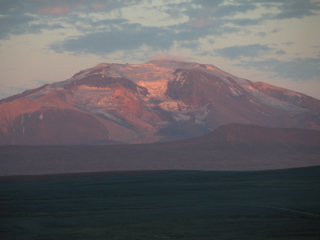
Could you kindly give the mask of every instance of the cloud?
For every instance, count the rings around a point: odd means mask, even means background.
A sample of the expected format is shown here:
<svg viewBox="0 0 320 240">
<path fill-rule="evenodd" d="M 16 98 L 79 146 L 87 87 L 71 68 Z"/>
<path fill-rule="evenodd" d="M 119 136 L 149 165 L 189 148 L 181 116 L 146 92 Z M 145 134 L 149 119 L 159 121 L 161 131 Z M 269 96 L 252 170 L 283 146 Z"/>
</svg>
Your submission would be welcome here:
<svg viewBox="0 0 320 240">
<path fill-rule="evenodd" d="M 251 45 L 239 46 L 234 46 L 218 49 L 217 48 L 214 52 L 223 57 L 229 59 L 234 59 L 242 57 L 257 57 L 261 55 L 269 52 L 274 49 L 267 46 L 268 45 L 254 44 L 249 44 Z"/>
<path fill-rule="evenodd" d="M 36 19 L 35 17 L 24 14 L 12 14 L 10 15 L 5 15 L 0 18 L 0 38 L 7 38 L 11 35 L 13 34 L 18 35 L 28 32 L 28 27 L 30 22 L 34 21 Z"/>
<path fill-rule="evenodd" d="M 320 4 L 315 1 L 309 0 L 288 0 L 280 1 L 254 0 L 244 0 L 240 1 L 232 0 L 228 1 L 220 0 L 196 0 L 190 1 L 186 0 L 182 0 L 176 3 L 164 2 L 159 10 L 166 12 L 175 19 L 177 15 L 189 17 L 190 21 L 189 25 L 196 24 L 196 26 L 210 24 L 214 24 L 215 20 L 227 19 L 234 24 L 240 26 L 257 25 L 265 20 L 290 18 L 294 17 L 298 18 L 315 14 L 320 7 Z M 72 13 L 90 13 L 100 11 L 104 13 L 108 13 L 115 10 L 120 11 L 125 7 L 132 6 L 143 3 L 152 5 L 155 1 L 151 1 L 134 0 L 130 1 L 124 0 L 74 0 L 32 0 L 28 1 L 20 0 L 2 0 L 0 4 L 0 13 L 5 14 L 10 14 L 13 12 L 23 14 L 33 14 L 55 16 L 66 15 Z M 239 13 L 246 13 L 257 9 L 262 3 L 268 9 L 278 8 L 279 13 L 269 15 L 269 17 L 264 16 L 264 19 L 260 18 L 256 19 L 244 18 L 233 18 Z"/>
<path fill-rule="evenodd" d="M 271 33 L 276 33 L 282 30 L 278 28 L 276 28 L 272 30 Z"/>
<path fill-rule="evenodd" d="M 119 0 L 115 1 L 111 0 L 53 0 L 32 0 L 28 1 L 20 0 L 2 0 L 0 3 L 0 39 L 9 38 L 14 35 L 17 35 L 33 33 L 39 33 L 43 30 L 53 30 L 58 28 L 62 28 L 66 24 L 73 24 L 76 20 L 79 25 L 73 25 L 73 27 L 81 25 L 85 25 L 89 22 L 93 22 L 93 20 L 87 16 L 91 13 L 95 13 L 98 11 L 102 11 L 106 13 L 121 9 L 123 7 L 135 4 L 140 1 L 131 1 Z M 85 28 L 78 27 L 78 30 L 85 30 Z M 84 15 L 85 13 L 86 17 L 79 17 Z M 92 27 L 90 31 L 95 31 Z"/>
<path fill-rule="evenodd" d="M 187 26 L 190 27 L 201 27 L 208 26 L 212 24 L 212 20 L 208 18 L 204 17 L 200 17 L 200 18 L 195 19 L 188 22 Z"/>
<path fill-rule="evenodd" d="M 193 0 L 192 3 L 196 5 L 200 5 L 200 6 L 208 8 L 209 7 L 213 8 L 218 6 L 224 2 L 224 0 Z"/>
<path fill-rule="evenodd" d="M 70 52 L 76 54 L 92 54 L 103 55 L 121 50 L 127 51 L 140 48 L 145 45 L 157 50 L 167 50 L 175 44 L 184 48 L 194 49 L 197 45 L 195 41 L 209 36 L 216 37 L 245 31 L 251 34 L 263 37 L 267 34 L 257 27 L 253 30 L 252 26 L 258 26 L 264 22 L 295 17 L 299 18 L 315 14 L 320 5 L 313 1 L 286 0 L 282 1 L 274 0 L 244 0 L 240 1 L 234 0 L 197 0 L 163 1 L 161 6 L 152 6 L 156 2 L 152 0 L 136 0 L 132 1 L 122 0 L 32 0 L 28 1 L 20 0 L 3 0 L 0 4 L 0 13 L 4 13 L 0 20 L 0 38 L 9 38 L 14 35 L 18 35 L 30 33 L 40 33 L 44 30 L 52 30 L 65 28 L 66 39 L 59 42 L 49 43 L 49 47 L 57 52 Z M 142 3 L 145 8 L 148 4 L 160 11 L 169 14 L 168 18 L 176 19 L 178 15 L 184 22 L 176 24 L 172 20 L 172 25 L 161 27 L 153 27 L 149 25 L 135 24 L 135 20 L 130 21 L 130 17 L 121 14 L 122 9 Z M 255 57 L 271 50 L 267 45 L 254 44 L 250 46 L 238 46 L 217 50 L 216 53 L 230 59 L 241 57 Z M 256 12 L 261 15 L 254 18 L 237 17 L 237 14 L 242 14 L 257 10 L 262 4 L 268 14 Z M 70 32 L 74 32 L 78 30 L 77 36 L 69 36 Z"/>
<path fill-rule="evenodd" d="M 240 19 L 235 19 L 229 20 L 229 22 L 235 25 L 245 27 L 243 26 L 257 25 L 263 22 L 265 20 L 261 18 L 252 19 L 248 18 L 238 18 Z"/>
<path fill-rule="evenodd" d="M 183 14 L 189 17 L 189 21 L 186 26 L 197 27 L 201 27 L 205 26 L 221 24 L 220 26 L 224 26 L 229 23 L 240 26 L 259 24 L 261 20 L 255 19 L 256 20 L 246 19 L 232 19 L 236 14 L 241 13 L 245 13 L 251 10 L 254 10 L 258 7 L 254 4 L 250 3 L 243 3 L 233 2 L 230 4 L 224 4 L 225 1 L 219 0 L 213 1 L 215 0 L 209 1 L 211 0 L 204 1 L 194 0 L 188 7 L 184 6 L 185 8 Z"/>
<path fill-rule="evenodd" d="M 283 50 L 279 50 L 275 52 L 277 55 L 285 55 L 286 53 L 287 52 Z"/>
<path fill-rule="evenodd" d="M 232 1 L 228 4 L 227 3 L 226 5 L 224 0 L 193 0 L 191 4 L 198 6 L 197 8 L 191 8 L 188 10 L 190 14 L 191 13 L 196 14 L 193 16 L 198 16 L 199 10 L 203 13 L 214 13 L 214 17 L 216 17 L 221 18 L 219 17 L 233 16 L 238 13 L 243 13 L 247 12 L 251 10 L 255 10 L 257 7 L 255 3 L 246 2 Z"/>
<path fill-rule="evenodd" d="M 239 1 L 231 0 L 227 2 L 223 0 L 194 0 L 192 1 L 182 0 L 178 2 L 163 2 L 162 6 L 157 9 L 160 11 L 166 12 L 174 19 L 177 15 L 186 17 L 190 20 L 178 26 L 170 26 L 172 31 L 167 31 L 168 34 L 176 34 L 177 40 L 195 40 L 210 35 L 219 35 L 232 33 L 241 31 L 243 27 L 258 25 L 267 20 L 280 19 L 308 16 L 314 14 L 316 10 L 319 10 L 319 4 L 313 1 L 288 0 L 284 1 L 248 0 Z M 65 24 L 71 25 L 84 34 L 90 32 L 91 34 L 101 31 L 104 26 L 101 19 L 88 17 L 90 13 L 95 13 L 100 12 L 106 14 L 116 10 L 121 16 L 121 11 L 124 7 L 133 6 L 137 4 L 153 4 L 153 0 L 147 1 L 137 0 L 133 1 L 119 0 L 56 0 L 32 0 L 27 2 L 22 0 L 2 0 L 0 10 L 7 18 L 0 19 L 2 23 L 0 37 L 8 37 L 21 34 L 34 32 L 35 26 L 29 28 L 30 23 L 36 19 L 41 23 L 42 29 L 39 28 L 39 32 L 47 27 L 48 31 L 55 29 L 52 22 L 59 23 L 61 28 Z M 236 17 L 239 13 L 246 13 L 257 9 L 262 3 L 269 10 L 278 9 L 279 13 L 270 13 L 256 19 Z M 163 32 L 170 29 L 158 27 L 159 32 Z M 134 36 L 130 31 L 128 37 Z M 15 18 L 10 22 L 9 18 Z"/>
<path fill-rule="evenodd" d="M 269 14 L 263 14 L 265 20 L 279 20 L 297 18 L 301 18 L 316 15 L 320 8 L 320 2 L 312 0 L 281 0 L 283 1 L 275 0 L 242 0 L 243 4 L 256 6 L 261 5 L 265 8 L 271 10 Z M 232 1 L 233 5 L 237 1 Z M 278 11 L 274 11 L 275 8 Z"/>
<path fill-rule="evenodd" d="M 296 44 L 293 42 L 286 42 L 282 44 L 285 44 L 283 45 L 290 46 Z"/>
<path fill-rule="evenodd" d="M 85 12 L 100 11 L 108 12 L 127 6 L 134 5 L 140 2 L 140 0 L 133 0 L 129 1 L 125 0 L 72 0 L 32 0 L 28 1 L 22 0 L 1 0 L 0 6 L 0 13 L 8 12 L 13 11 L 19 11 L 22 13 L 28 13 L 44 15 L 57 15 L 66 14 L 75 11 Z"/>
<path fill-rule="evenodd" d="M 82 1 L 76 0 L 35 0 L 31 2 L 31 6 L 30 11 L 42 15 L 57 15 L 68 14 L 74 12 L 78 12 L 87 13 L 101 11 L 105 12 L 105 13 L 120 9 L 124 7 L 133 5 L 138 4 L 141 0 L 133 0 L 129 1 L 125 0 L 80 0 Z"/>
<path fill-rule="evenodd" d="M 169 60 L 178 61 L 189 61 L 190 59 L 180 56 L 177 56 L 171 55 L 167 53 L 164 54 L 156 55 L 155 54 L 152 58 L 152 60 L 159 61 L 167 60 L 171 61 Z"/>
<path fill-rule="evenodd" d="M 246 68 L 250 68 L 269 73 L 274 77 L 278 77 L 291 79 L 297 81 L 309 80 L 316 79 L 319 81 L 320 71 L 320 58 L 295 58 L 288 61 L 280 61 L 276 59 L 269 59 L 258 61 L 243 61 L 237 65 Z"/>
<path fill-rule="evenodd" d="M 121 18 L 111 19 L 96 19 L 79 15 L 80 14 L 72 14 L 72 17 L 69 17 L 65 19 L 64 24 L 65 24 L 70 27 L 74 28 L 84 35 L 91 33 L 105 31 L 110 31 L 114 30 L 118 31 L 119 29 L 124 28 L 128 25 L 128 20 L 126 19 Z"/>
<path fill-rule="evenodd" d="M 261 37 L 263 37 L 267 36 L 267 33 L 265 32 L 258 32 L 257 35 Z"/>
<path fill-rule="evenodd" d="M 256 5 L 252 3 L 239 3 L 239 1 L 233 1 L 232 4 L 226 4 L 228 5 L 223 4 L 218 7 L 215 12 L 217 17 L 235 16 L 236 14 L 243 13 L 257 9 L 257 5 Z"/>
<path fill-rule="evenodd" d="M 224 34 L 234 33 L 239 31 L 239 28 L 226 26 L 217 22 L 213 25 L 213 24 L 200 27 L 195 27 L 185 23 L 166 28 L 169 32 L 168 33 L 172 36 L 173 36 L 176 41 L 193 41 L 209 36 L 221 36 Z"/>
<path fill-rule="evenodd" d="M 199 47 L 200 45 L 198 41 L 183 41 L 185 42 L 181 42 L 180 46 L 184 48 L 195 49 Z"/>
<path fill-rule="evenodd" d="M 273 16 L 273 19 L 282 19 L 299 18 L 303 18 L 303 17 L 315 15 L 317 10 L 320 10 L 320 2 L 316 1 L 308 0 L 302 0 L 304 1 L 298 0 L 286 0 L 288 1 L 283 1 L 279 8 L 278 8 L 281 12 Z"/>
<path fill-rule="evenodd" d="M 82 19 L 77 17 L 76 22 L 79 21 L 79 23 L 75 23 L 76 27 L 84 33 L 83 35 L 75 36 L 56 43 L 50 44 L 49 48 L 57 52 L 70 52 L 76 54 L 94 54 L 102 56 L 119 51 L 125 51 L 138 49 L 144 46 L 150 47 L 154 50 L 169 50 L 175 43 L 184 48 L 194 49 L 199 45 L 198 41 L 201 37 L 205 37 L 211 35 L 221 35 L 225 33 L 237 32 L 239 28 L 235 28 L 224 26 L 220 26 L 220 24 L 203 27 L 192 28 L 185 23 L 167 27 L 151 27 L 138 24 L 129 23 L 127 19 L 110 19 L 94 21 L 88 20 L 84 26 L 80 24 Z M 92 32 L 89 30 L 93 28 L 93 29 L 97 30 Z"/>
<path fill-rule="evenodd" d="M 85 54 L 94 54 L 102 56 L 106 54 L 122 50 L 131 50 L 139 48 L 145 45 L 157 49 L 167 49 L 171 47 L 174 41 L 174 36 L 170 35 L 168 30 L 162 29 L 155 27 L 143 27 L 138 24 L 128 24 L 125 28 L 119 29 L 113 29 L 112 31 L 102 32 L 95 32 L 84 35 L 71 38 L 61 42 L 55 43 L 50 45 L 50 48 L 57 52 L 65 52 L 63 51 Z"/>
<path fill-rule="evenodd" d="M 28 87 L 14 87 L 2 84 L 0 84 L 0 100 L 7 97 L 17 94 L 29 89 Z"/>
<path fill-rule="evenodd" d="M 60 15 L 64 14 L 69 13 L 72 11 L 72 7 L 70 6 L 55 6 L 57 7 L 47 6 L 49 7 L 39 8 L 37 11 L 38 14 L 45 15 Z"/>
<path fill-rule="evenodd" d="M 38 19 L 34 16 L 29 15 L 25 14 L 13 14 L 11 15 L 5 15 L 1 17 L 0 18 L 0 39 L 7 39 L 12 35 L 20 35 L 30 33 L 41 33 L 43 29 L 44 30 L 51 30 L 64 28 L 61 24 L 57 23 L 53 23 L 45 22 L 39 23 Z"/>
</svg>

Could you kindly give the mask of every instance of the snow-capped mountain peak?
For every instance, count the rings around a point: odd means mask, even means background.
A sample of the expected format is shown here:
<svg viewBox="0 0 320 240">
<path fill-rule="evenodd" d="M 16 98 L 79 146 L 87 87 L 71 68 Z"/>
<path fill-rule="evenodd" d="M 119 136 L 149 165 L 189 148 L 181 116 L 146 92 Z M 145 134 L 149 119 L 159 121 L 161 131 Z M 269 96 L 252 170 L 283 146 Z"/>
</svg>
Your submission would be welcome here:
<svg viewBox="0 0 320 240">
<path fill-rule="evenodd" d="M 77 136 L 83 134 L 84 141 L 113 141 L 131 143 L 162 141 L 179 138 L 188 138 L 202 135 L 213 130 L 222 125 L 230 123 L 238 123 L 253 124 L 271 127 L 279 127 L 302 128 L 320 130 L 320 101 L 300 93 L 262 83 L 242 79 L 228 73 L 212 65 L 192 62 L 173 60 L 152 60 L 142 64 L 101 63 L 93 67 L 80 71 L 67 80 L 46 85 L 2 100 L 0 106 L 0 111 L 7 113 L 10 117 L 6 118 L 7 123 L 2 125 L 2 142 L 13 143 L 25 143 L 34 137 L 33 142 L 41 142 L 50 129 L 55 129 L 54 136 L 60 132 L 54 127 L 54 121 L 50 121 L 50 116 L 59 119 L 68 119 L 73 123 L 69 129 L 60 135 Z M 74 141 L 74 137 L 57 137 L 46 144 L 57 143 L 54 141 Z M 93 131 L 90 126 L 95 126 L 97 130 Z M 29 134 L 27 129 L 34 129 Z M 30 134 L 36 130 L 36 134 Z"/>
</svg>

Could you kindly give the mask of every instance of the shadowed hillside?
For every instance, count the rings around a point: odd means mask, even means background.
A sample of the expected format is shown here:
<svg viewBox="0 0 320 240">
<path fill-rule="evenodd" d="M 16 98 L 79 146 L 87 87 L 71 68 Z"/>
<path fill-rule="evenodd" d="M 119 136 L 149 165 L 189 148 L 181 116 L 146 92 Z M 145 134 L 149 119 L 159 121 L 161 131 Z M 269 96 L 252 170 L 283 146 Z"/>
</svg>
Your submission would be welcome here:
<svg viewBox="0 0 320 240">
<path fill-rule="evenodd" d="M 315 131 L 292 129 L 271 129 L 249 125 L 232 124 L 224 126 L 207 135 L 198 138 L 171 142 L 150 144 L 98 146 L 94 145 L 72 146 L 0 146 L 1 162 L 1 175 L 22 175 L 82 172 L 112 171 L 143 170 L 256 170 L 290 168 L 320 165 L 320 131 Z"/>
</svg>

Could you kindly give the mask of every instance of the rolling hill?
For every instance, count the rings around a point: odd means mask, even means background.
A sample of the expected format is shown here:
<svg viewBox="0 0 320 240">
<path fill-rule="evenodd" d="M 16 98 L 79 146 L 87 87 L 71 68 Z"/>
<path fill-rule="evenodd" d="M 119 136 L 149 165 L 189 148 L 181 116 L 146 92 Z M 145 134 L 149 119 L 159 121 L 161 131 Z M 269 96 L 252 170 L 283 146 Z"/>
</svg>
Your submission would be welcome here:
<svg viewBox="0 0 320 240">
<path fill-rule="evenodd" d="M 197 138 L 169 142 L 146 144 L 114 145 L 37 146 L 0 146 L 0 155 L 1 175 L 33 175 L 90 172 L 152 170 L 217 170 L 240 171 L 278 169 L 314 166 L 320 166 L 320 131 L 293 129 L 276 129 L 240 124 L 232 124 L 223 126 L 208 134 Z"/>
</svg>

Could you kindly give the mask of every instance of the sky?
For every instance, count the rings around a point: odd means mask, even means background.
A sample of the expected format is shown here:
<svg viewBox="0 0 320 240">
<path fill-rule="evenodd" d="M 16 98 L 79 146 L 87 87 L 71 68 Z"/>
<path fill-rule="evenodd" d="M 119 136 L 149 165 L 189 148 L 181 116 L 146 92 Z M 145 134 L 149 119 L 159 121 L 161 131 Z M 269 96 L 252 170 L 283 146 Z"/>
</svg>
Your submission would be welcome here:
<svg viewBox="0 0 320 240">
<path fill-rule="evenodd" d="M 66 80 L 81 70 L 92 67 L 100 63 L 119 63 L 140 64 L 155 58 L 165 59 L 172 57 L 204 64 L 211 64 L 236 76 L 258 82 L 263 82 L 303 93 L 316 98 L 320 99 L 320 0 L 315 0 L 0 0 L 0 99 L 48 83 Z"/>
</svg>

